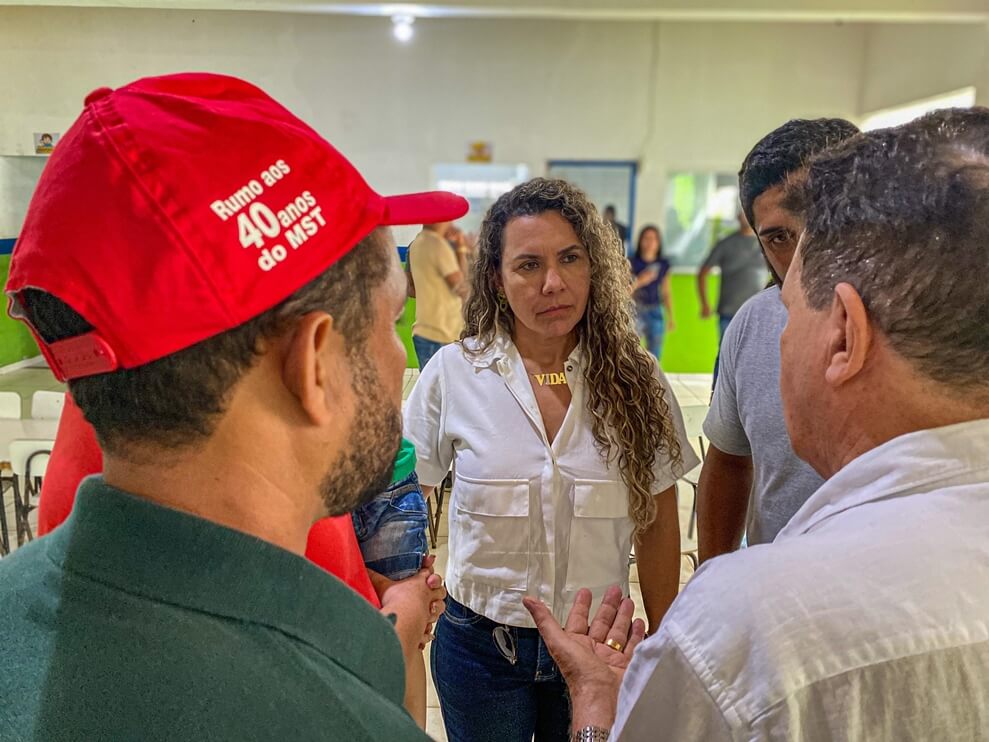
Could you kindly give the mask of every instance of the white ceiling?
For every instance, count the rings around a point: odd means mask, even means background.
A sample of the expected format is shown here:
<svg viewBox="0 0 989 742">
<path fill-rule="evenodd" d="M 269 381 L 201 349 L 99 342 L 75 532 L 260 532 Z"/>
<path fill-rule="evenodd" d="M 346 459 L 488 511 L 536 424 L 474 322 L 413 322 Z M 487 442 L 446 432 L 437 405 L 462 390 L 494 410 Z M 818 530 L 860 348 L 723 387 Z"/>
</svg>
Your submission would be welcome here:
<svg viewBox="0 0 989 742">
<path fill-rule="evenodd" d="M 384 16 L 410 14 L 421 17 L 532 18 L 556 18 L 578 20 L 750 21 L 857 22 L 948 22 L 989 23 L 989 0 L 591 0 L 537 0 L 533 3 L 525 0 L 435 0 L 427 4 L 396 4 L 361 2 L 338 3 L 310 0 L 48 0 L 39 4 L 28 0 L 0 0 L 0 5 L 47 5 L 51 6 L 160 8 L 194 10 L 235 10 Z"/>
</svg>

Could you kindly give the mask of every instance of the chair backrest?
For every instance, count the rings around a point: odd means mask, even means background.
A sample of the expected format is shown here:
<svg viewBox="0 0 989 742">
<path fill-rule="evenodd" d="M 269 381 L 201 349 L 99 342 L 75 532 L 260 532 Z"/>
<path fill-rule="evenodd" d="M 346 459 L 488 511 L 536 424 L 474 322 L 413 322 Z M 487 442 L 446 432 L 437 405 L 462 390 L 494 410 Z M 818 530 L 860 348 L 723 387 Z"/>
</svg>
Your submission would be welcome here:
<svg viewBox="0 0 989 742">
<path fill-rule="evenodd" d="M 10 443 L 8 455 L 13 473 L 19 477 L 27 477 L 29 465 L 31 478 L 44 476 L 49 455 L 54 441 L 41 439 L 16 439 Z"/>
<path fill-rule="evenodd" d="M 28 462 L 30 471 L 31 478 L 43 478 L 46 474 L 47 465 L 50 459 L 50 452 L 36 452 Z"/>
<path fill-rule="evenodd" d="M 21 395 L 16 392 L 5 391 L 0 393 L 0 418 L 7 419 L 20 419 L 22 415 Z"/>
<path fill-rule="evenodd" d="M 31 414 L 32 418 L 37 419 L 59 419 L 61 415 L 64 404 L 65 394 L 61 392 L 49 391 L 36 391 L 32 397 Z"/>
<path fill-rule="evenodd" d="M 703 428 L 703 423 L 708 413 L 709 407 L 706 405 L 699 404 L 697 405 L 689 405 L 681 407 L 686 435 L 691 439 L 704 437 Z"/>
</svg>

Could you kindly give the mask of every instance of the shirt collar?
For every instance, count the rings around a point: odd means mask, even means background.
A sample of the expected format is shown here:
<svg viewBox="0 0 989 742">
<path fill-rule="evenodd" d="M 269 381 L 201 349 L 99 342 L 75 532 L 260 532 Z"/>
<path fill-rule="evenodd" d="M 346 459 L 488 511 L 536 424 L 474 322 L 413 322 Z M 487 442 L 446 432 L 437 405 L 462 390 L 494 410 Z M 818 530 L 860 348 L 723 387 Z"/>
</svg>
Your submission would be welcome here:
<svg viewBox="0 0 989 742">
<path fill-rule="evenodd" d="M 830 478 L 809 498 L 777 536 L 778 541 L 807 533 L 830 518 L 855 507 L 879 500 L 924 493 L 952 483 L 989 480 L 989 418 L 920 431 L 900 436 L 859 456 Z"/>
<path fill-rule="evenodd" d="M 469 362 L 476 368 L 487 368 L 497 365 L 498 361 L 505 361 L 511 363 L 521 359 L 516 347 L 510 336 L 506 332 L 499 330 L 490 344 L 485 348 L 481 349 L 481 343 L 477 337 L 466 338 L 462 343 L 468 352 L 466 356 Z M 580 341 L 567 359 L 566 364 L 572 365 L 574 372 L 582 371 L 586 358 L 582 342 Z"/>
<path fill-rule="evenodd" d="M 179 511 L 167 508 L 106 485 L 101 477 L 90 477 L 82 482 L 71 516 L 47 539 L 50 557 L 65 569 L 156 601 L 187 607 L 191 610 L 273 628 L 307 644 L 399 704 L 402 700 L 403 676 L 395 670 L 402 665 L 401 649 L 391 625 L 369 603 L 330 574 L 305 559 L 258 538 Z"/>
</svg>

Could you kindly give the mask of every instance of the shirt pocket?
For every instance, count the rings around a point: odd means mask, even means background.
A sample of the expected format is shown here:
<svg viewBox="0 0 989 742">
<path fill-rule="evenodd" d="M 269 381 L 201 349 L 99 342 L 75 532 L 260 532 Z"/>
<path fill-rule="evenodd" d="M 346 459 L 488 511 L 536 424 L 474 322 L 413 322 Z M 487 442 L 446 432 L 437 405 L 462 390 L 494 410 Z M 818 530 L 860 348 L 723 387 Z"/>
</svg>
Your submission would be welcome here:
<svg viewBox="0 0 989 742">
<path fill-rule="evenodd" d="M 464 580 L 509 590 L 524 591 L 527 587 L 529 552 L 529 514 L 530 482 L 526 480 L 488 480 L 471 478 L 458 474 L 454 498 L 457 525 L 456 544 L 450 557 L 458 561 L 460 574 Z"/>
<path fill-rule="evenodd" d="M 628 515 L 628 491 L 622 482 L 613 480 L 575 479 L 573 491 L 573 518 L 571 523 L 566 588 L 572 591 L 586 586 L 594 591 L 613 584 L 624 585 L 628 581 L 631 544 L 632 522 Z"/>
</svg>

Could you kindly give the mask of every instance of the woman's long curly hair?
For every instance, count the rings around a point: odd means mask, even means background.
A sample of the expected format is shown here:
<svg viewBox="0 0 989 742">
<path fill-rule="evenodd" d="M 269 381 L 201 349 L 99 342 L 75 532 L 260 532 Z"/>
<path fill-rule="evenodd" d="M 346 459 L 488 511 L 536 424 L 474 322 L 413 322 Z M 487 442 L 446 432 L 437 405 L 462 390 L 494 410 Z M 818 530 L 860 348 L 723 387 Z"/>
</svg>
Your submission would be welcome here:
<svg viewBox="0 0 989 742">
<path fill-rule="evenodd" d="M 629 267 L 619 238 L 582 191 L 564 180 L 537 178 L 522 184 L 500 197 L 489 210 L 482 223 L 471 279 L 471 292 L 464 309 L 465 327 L 461 339 L 476 337 L 478 346 L 465 345 L 465 352 L 481 352 L 492 344 L 499 330 L 513 337 L 515 320 L 510 308 L 506 311 L 499 309 L 498 292 L 505 225 L 514 218 L 556 211 L 570 223 L 589 256 L 591 268 L 589 297 L 585 313 L 575 328 L 586 357 L 585 377 L 588 408 L 592 416 L 592 430 L 599 452 L 607 461 L 617 460 L 621 476 L 629 491 L 629 514 L 639 534 L 651 525 L 656 517 L 653 467 L 657 454 L 666 452 L 677 466 L 682 465 L 682 454 L 664 389 L 656 377 L 653 358 L 642 348 L 634 326 L 629 290 Z"/>
</svg>

